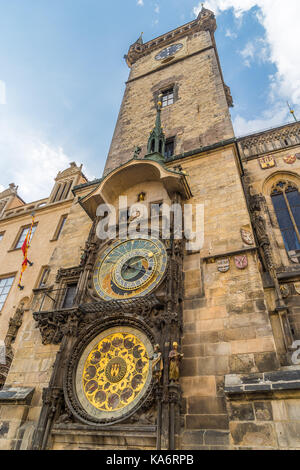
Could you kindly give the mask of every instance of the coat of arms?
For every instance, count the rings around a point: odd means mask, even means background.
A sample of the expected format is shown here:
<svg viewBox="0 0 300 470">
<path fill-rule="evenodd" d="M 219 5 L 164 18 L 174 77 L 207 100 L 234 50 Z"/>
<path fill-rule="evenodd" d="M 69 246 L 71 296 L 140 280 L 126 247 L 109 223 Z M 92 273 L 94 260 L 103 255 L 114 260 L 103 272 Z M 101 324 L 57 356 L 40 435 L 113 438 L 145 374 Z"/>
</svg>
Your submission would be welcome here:
<svg viewBox="0 0 300 470">
<path fill-rule="evenodd" d="M 274 158 L 271 156 L 267 156 L 259 159 L 259 162 L 262 169 L 267 169 L 275 167 L 276 165 Z"/>
<path fill-rule="evenodd" d="M 284 157 L 284 159 L 285 163 L 289 164 L 293 164 L 295 163 L 297 158 L 296 155 L 292 155 Z"/>
<path fill-rule="evenodd" d="M 247 230 L 241 229 L 241 234 L 243 242 L 248 245 L 254 245 L 254 238 L 251 232 Z"/>
<path fill-rule="evenodd" d="M 235 264 L 237 268 L 241 270 L 246 268 L 248 265 L 248 260 L 247 255 L 241 255 L 239 256 L 235 256 Z"/>
<path fill-rule="evenodd" d="M 296 282 L 298 283 L 294 283 L 294 287 L 297 294 L 300 295 L 300 282 Z"/>
<path fill-rule="evenodd" d="M 230 263 L 229 258 L 221 258 L 223 259 L 219 259 L 217 263 L 218 269 L 218 271 L 222 273 L 226 273 L 230 268 Z"/>
</svg>

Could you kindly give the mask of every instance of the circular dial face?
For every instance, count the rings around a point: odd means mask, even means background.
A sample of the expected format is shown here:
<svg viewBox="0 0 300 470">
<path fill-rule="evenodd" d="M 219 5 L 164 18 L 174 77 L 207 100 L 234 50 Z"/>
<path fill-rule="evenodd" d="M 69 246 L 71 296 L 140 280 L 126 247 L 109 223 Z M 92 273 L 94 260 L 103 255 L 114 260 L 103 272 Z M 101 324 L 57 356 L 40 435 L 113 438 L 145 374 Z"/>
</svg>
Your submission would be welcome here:
<svg viewBox="0 0 300 470">
<path fill-rule="evenodd" d="M 179 44 L 172 45 L 164 49 L 157 55 L 156 55 L 155 59 L 158 60 L 166 59 L 167 58 L 174 55 L 177 52 L 183 47 L 183 44 L 179 43 Z"/>
<path fill-rule="evenodd" d="M 149 359 L 153 353 L 153 349 L 149 340 L 142 332 L 128 327 L 119 328 L 115 327 L 101 333 L 85 350 L 78 364 L 76 375 L 77 396 L 82 406 L 88 414 L 99 419 L 114 418 L 120 418 L 134 408 L 146 392 L 151 381 L 152 375 Z"/>
<path fill-rule="evenodd" d="M 119 299 L 126 299 L 146 295 L 158 285 L 162 278 L 165 272 L 167 263 L 167 254 L 163 243 L 156 239 L 143 239 L 137 238 L 123 241 L 118 240 L 108 247 L 97 262 L 94 274 L 94 285 L 98 295 L 104 300 Z"/>
</svg>

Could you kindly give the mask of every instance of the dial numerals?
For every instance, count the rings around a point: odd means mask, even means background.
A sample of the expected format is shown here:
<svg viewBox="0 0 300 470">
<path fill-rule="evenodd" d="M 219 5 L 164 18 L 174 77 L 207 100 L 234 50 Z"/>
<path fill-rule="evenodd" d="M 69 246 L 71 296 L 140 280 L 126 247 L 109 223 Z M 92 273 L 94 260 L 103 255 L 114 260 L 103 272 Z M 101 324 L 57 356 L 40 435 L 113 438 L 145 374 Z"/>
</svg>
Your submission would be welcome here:
<svg viewBox="0 0 300 470">
<path fill-rule="evenodd" d="M 167 256 L 165 248 L 162 242 L 158 240 L 141 239 L 137 238 L 123 241 L 116 241 L 106 249 L 101 257 L 97 262 L 94 273 L 94 285 L 98 295 L 104 300 L 119 299 L 126 299 L 146 295 L 156 287 L 160 282 L 165 272 L 167 264 Z"/>
<path fill-rule="evenodd" d="M 165 59 L 174 55 L 183 47 L 183 44 L 179 43 L 180 44 L 175 44 L 168 47 L 164 49 L 158 54 L 155 57 L 155 59 L 159 61 L 160 60 Z"/>
</svg>

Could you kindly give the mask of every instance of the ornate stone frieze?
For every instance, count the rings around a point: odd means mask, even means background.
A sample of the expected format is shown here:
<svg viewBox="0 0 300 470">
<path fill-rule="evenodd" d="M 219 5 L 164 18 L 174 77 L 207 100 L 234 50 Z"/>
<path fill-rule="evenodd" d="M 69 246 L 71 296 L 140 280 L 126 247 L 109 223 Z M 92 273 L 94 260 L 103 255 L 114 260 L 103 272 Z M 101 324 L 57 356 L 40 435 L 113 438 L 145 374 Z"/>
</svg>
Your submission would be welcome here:
<svg viewBox="0 0 300 470">
<path fill-rule="evenodd" d="M 56 278 L 56 282 L 58 283 L 65 279 L 69 279 L 68 280 L 71 278 L 77 279 L 80 275 L 82 271 L 82 266 L 75 266 L 77 267 L 65 268 L 60 268 L 57 273 Z"/>
<path fill-rule="evenodd" d="M 239 145 L 241 150 L 244 157 L 249 157 L 254 156 L 274 150 L 276 150 L 290 146 L 295 145 L 300 143 L 300 123 L 294 123 L 280 128 L 274 129 L 250 136 L 243 138 L 239 139 Z"/>
</svg>

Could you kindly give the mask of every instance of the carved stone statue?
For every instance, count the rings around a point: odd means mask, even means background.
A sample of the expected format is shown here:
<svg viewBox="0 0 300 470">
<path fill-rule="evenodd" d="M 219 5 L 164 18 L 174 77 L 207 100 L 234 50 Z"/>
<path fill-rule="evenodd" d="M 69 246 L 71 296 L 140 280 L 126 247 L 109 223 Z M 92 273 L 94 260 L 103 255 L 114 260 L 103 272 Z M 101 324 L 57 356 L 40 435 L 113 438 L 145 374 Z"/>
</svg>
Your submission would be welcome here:
<svg viewBox="0 0 300 470">
<path fill-rule="evenodd" d="M 163 367 L 162 354 L 160 350 L 160 347 L 157 343 L 154 348 L 154 352 L 153 355 L 150 359 L 152 362 L 152 367 L 153 375 L 158 383 L 161 381 L 162 374 L 163 370 Z"/>
<path fill-rule="evenodd" d="M 169 378 L 170 382 L 178 382 L 180 375 L 179 366 L 180 368 L 180 362 L 184 355 L 178 352 L 178 344 L 177 342 L 173 342 L 173 349 L 170 351 L 169 356 Z"/>
</svg>

